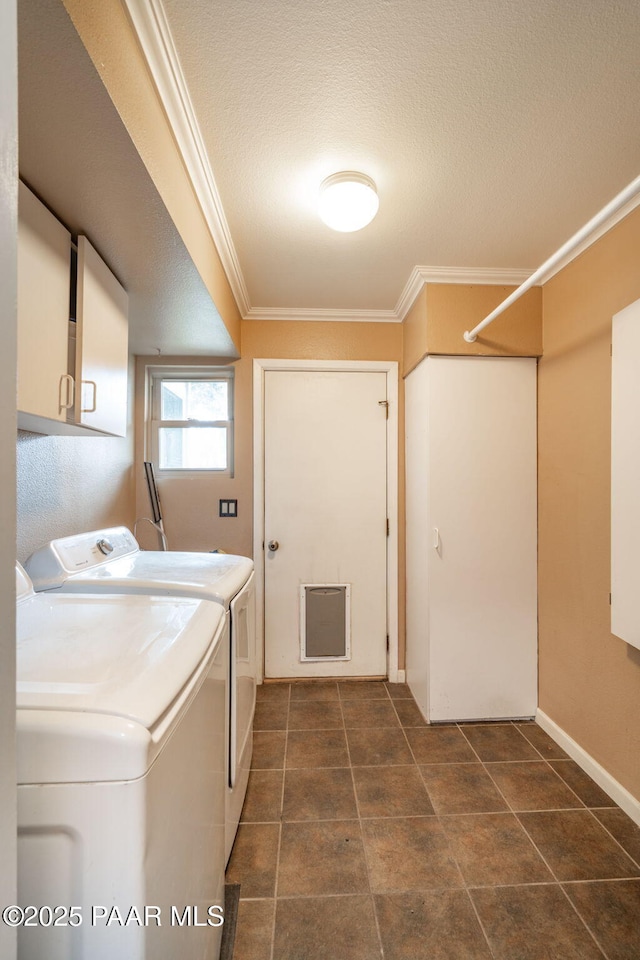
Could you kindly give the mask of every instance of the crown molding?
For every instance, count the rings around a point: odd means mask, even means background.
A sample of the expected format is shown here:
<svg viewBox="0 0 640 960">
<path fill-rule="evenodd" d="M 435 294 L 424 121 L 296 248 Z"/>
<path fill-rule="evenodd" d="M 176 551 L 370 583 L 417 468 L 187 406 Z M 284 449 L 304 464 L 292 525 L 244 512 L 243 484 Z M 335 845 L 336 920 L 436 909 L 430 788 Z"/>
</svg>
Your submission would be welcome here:
<svg viewBox="0 0 640 960">
<path fill-rule="evenodd" d="M 245 315 L 250 307 L 248 292 L 223 208 L 206 150 L 163 6 L 160 0 L 122 0 L 136 34 L 198 200 L 219 255 L 241 315 Z"/>
<path fill-rule="evenodd" d="M 332 322 L 374 322 L 397 323 L 402 320 L 393 310 L 337 309 L 289 308 L 270 308 L 251 307 L 242 319 L 249 320 L 317 321 Z"/>
<path fill-rule="evenodd" d="M 399 299 L 394 312 L 399 322 L 403 321 L 423 288 L 428 283 L 464 284 L 475 285 L 501 285 L 518 286 L 530 276 L 532 270 L 505 268 L 466 268 L 439 266 L 415 266 Z"/>
<path fill-rule="evenodd" d="M 520 285 L 530 277 L 533 270 L 415 266 L 412 271 L 394 310 L 340 310 L 252 307 L 245 282 L 188 90 L 161 0 L 122 0 L 136 34 L 205 219 L 218 252 L 241 316 L 245 320 L 286 320 L 356 322 L 402 322 L 426 283 Z M 546 283 L 637 207 L 640 203 L 639 193 L 598 227 L 577 247 L 540 279 L 539 285 Z"/>
<path fill-rule="evenodd" d="M 394 310 L 372 310 L 354 309 L 348 310 L 330 309 L 251 307 L 242 319 L 249 320 L 277 320 L 402 323 L 423 287 L 428 283 L 471 284 L 518 286 L 530 276 L 532 270 L 516 269 L 472 268 L 415 266 Z"/>
</svg>

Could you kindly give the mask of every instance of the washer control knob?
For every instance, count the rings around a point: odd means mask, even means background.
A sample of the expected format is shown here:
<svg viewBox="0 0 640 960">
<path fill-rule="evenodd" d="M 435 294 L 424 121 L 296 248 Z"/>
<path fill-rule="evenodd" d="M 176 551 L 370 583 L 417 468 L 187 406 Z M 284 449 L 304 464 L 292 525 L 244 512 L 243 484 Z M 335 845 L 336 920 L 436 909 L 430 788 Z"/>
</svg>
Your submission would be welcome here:
<svg viewBox="0 0 640 960">
<path fill-rule="evenodd" d="M 103 538 L 97 541 L 97 546 L 103 555 L 108 555 L 112 553 L 114 549 L 113 545 L 107 538 Z"/>
</svg>

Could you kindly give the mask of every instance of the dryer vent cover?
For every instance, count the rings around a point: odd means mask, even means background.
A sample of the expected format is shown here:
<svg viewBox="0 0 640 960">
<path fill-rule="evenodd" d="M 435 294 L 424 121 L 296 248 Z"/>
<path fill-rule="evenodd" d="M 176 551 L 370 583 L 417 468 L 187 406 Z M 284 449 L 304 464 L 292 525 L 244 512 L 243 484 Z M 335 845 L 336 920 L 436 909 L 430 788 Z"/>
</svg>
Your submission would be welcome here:
<svg viewBox="0 0 640 960">
<path fill-rule="evenodd" d="M 343 660 L 350 659 L 350 633 L 349 628 L 350 584 L 306 584 L 301 586 L 300 604 L 301 612 L 301 660 Z"/>
</svg>

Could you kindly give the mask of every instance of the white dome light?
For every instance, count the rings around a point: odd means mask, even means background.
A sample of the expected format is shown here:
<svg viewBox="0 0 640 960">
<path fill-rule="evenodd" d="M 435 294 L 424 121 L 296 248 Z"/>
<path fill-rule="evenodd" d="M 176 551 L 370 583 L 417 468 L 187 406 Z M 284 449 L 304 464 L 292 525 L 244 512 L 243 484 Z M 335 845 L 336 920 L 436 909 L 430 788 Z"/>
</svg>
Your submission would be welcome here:
<svg viewBox="0 0 640 960">
<path fill-rule="evenodd" d="M 352 232 L 361 229 L 372 221 L 378 211 L 379 203 L 375 182 L 369 177 L 358 172 L 341 172 L 330 176 L 323 181 L 320 187 L 319 214 L 324 223 L 334 230 L 342 232 Z"/>
</svg>

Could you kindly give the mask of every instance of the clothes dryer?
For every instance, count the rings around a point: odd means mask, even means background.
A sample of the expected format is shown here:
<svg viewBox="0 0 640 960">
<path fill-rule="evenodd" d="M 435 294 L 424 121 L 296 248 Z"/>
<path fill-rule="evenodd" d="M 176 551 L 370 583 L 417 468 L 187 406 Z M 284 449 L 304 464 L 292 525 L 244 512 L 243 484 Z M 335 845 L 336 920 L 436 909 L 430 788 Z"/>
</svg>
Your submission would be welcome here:
<svg viewBox="0 0 640 960">
<path fill-rule="evenodd" d="M 219 956 L 224 888 L 225 692 L 228 663 L 227 621 L 221 605 L 189 598 L 117 595 L 35 594 L 26 573 L 17 566 L 17 757 L 18 779 L 18 900 L 25 917 L 18 930 L 20 960 L 114 960 L 215 959 Z"/>
<path fill-rule="evenodd" d="M 89 532 L 52 541 L 30 556 L 25 565 L 37 591 L 87 593 L 162 594 L 206 599 L 223 605 L 230 618 L 230 666 L 228 708 L 228 742 L 225 850 L 227 861 L 233 845 L 246 792 L 252 753 L 257 664 L 256 660 L 254 566 L 252 559 L 234 555 L 188 552 L 143 551 L 130 531 L 125 526 Z"/>
</svg>

